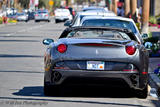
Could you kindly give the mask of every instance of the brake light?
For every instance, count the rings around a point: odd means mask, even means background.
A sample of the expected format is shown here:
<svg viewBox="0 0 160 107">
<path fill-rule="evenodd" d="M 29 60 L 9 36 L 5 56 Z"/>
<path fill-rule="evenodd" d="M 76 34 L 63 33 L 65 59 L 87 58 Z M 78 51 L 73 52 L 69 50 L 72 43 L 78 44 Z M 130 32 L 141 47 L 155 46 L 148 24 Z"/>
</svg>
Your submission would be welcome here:
<svg viewBox="0 0 160 107">
<path fill-rule="evenodd" d="M 136 72 L 138 70 L 134 69 L 133 70 L 131 69 L 126 69 L 122 70 L 124 71 L 128 72 L 126 71 L 131 72 Z"/>
<path fill-rule="evenodd" d="M 60 69 L 69 70 L 69 68 L 67 67 L 54 67 L 54 69 Z"/>
<path fill-rule="evenodd" d="M 48 16 L 48 14 L 44 15 L 47 16 Z"/>
<path fill-rule="evenodd" d="M 58 45 L 57 49 L 60 53 L 64 53 L 67 49 L 67 46 L 64 44 L 59 44 L 61 45 Z"/>
<path fill-rule="evenodd" d="M 129 55 L 133 55 L 134 54 L 136 50 L 135 46 L 126 46 L 126 51 Z"/>
<path fill-rule="evenodd" d="M 144 75 L 148 74 L 148 72 L 142 72 L 143 76 Z"/>
<path fill-rule="evenodd" d="M 35 14 L 35 16 L 38 16 L 38 14 Z"/>
</svg>

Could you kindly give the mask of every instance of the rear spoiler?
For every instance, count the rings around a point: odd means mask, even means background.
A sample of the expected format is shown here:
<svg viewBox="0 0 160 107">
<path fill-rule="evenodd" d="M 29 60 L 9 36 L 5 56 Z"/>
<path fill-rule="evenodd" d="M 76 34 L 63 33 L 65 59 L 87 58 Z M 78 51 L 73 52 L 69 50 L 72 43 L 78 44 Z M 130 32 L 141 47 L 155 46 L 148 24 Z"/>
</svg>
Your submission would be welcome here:
<svg viewBox="0 0 160 107">
<path fill-rule="evenodd" d="M 132 31 L 129 29 L 120 28 L 108 27 L 98 27 L 92 26 L 94 27 L 86 26 L 79 26 L 75 27 L 70 27 L 70 30 L 86 30 L 84 29 L 88 30 L 86 29 L 92 29 L 97 30 L 95 29 L 100 30 L 104 30 L 113 31 L 116 30 L 114 31 L 119 31 L 127 33 L 131 33 Z"/>
</svg>

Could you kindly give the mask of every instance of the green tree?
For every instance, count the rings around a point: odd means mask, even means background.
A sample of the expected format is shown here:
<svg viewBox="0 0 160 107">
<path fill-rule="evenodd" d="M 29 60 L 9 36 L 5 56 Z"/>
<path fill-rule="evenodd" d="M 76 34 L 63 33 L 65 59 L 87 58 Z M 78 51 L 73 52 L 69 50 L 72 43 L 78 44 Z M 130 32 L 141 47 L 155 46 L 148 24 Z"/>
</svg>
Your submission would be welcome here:
<svg viewBox="0 0 160 107">
<path fill-rule="evenodd" d="M 38 8 L 40 8 L 45 7 L 46 9 L 46 4 L 44 0 L 39 0 L 39 3 Z"/>
<path fill-rule="evenodd" d="M 29 4 L 30 0 L 19 0 L 19 2 L 22 8 L 23 8 L 27 9 L 29 6 Z"/>
<path fill-rule="evenodd" d="M 59 0 L 53 0 L 54 2 L 54 7 L 60 7 L 60 5 L 61 1 Z"/>
</svg>

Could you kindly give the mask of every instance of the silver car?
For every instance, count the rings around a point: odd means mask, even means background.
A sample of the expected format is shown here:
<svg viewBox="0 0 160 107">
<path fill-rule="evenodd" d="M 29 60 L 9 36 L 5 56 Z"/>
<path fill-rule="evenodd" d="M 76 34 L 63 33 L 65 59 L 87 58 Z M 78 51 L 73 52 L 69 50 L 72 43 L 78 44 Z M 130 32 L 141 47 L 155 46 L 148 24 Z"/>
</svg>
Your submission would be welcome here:
<svg viewBox="0 0 160 107">
<path fill-rule="evenodd" d="M 24 13 L 17 13 L 16 16 L 17 21 L 23 21 L 28 22 L 28 14 Z"/>
<path fill-rule="evenodd" d="M 146 98 L 148 91 L 147 87 L 148 83 L 148 52 L 143 45 L 138 43 L 139 37 L 135 36 L 135 34 L 131 31 L 127 29 L 120 28 L 102 27 L 75 27 L 71 28 L 66 28 L 57 42 L 55 42 L 51 39 L 44 39 L 43 43 L 46 45 L 49 45 L 46 51 L 44 59 L 45 66 L 44 85 L 44 95 L 57 95 L 63 87 L 65 85 L 82 85 L 80 84 L 87 85 L 101 85 L 119 87 L 123 87 L 127 88 L 129 87 L 134 90 L 135 94 L 140 98 Z"/>
<path fill-rule="evenodd" d="M 35 13 L 35 22 L 43 21 L 47 21 L 50 22 L 50 16 L 48 10 L 37 10 Z"/>
</svg>

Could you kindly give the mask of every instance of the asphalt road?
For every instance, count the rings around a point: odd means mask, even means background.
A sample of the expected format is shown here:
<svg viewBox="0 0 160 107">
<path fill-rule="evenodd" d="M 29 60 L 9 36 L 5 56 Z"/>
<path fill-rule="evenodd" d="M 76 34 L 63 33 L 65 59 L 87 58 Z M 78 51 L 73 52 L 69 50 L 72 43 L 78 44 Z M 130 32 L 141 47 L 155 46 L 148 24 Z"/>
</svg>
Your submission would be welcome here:
<svg viewBox="0 0 160 107">
<path fill-rule="evenodd" d="M 46 22 L 35 23 L 34 21 L 27 22 L 29 23 L 22 22 L 12 25 L 0 26 L 0 107 L 30 107 L 34 106 L 41 107 L 39 106 L 52 107 L 83 107 L 140 107 L 160 107 L 160 102 L 157 98 L 150 96 L 146 99 L 139 99 L 132 95 L 128 89 L 122 89 L 114 88 L 108 89 L 100 87 L 92 87 L 88 88 L 84 87 L 76 87 L 66 88 L 62 90 L 62 95 L 59 97 L 48 97 L 44 96 L 43 91 L 43 82 L 44 72 L 43 55 L 45 50 L 45 46 L 41 44 L 44 38 L 52 38 L 56 41 L 59 36 L 65 27 L 64 28 L 63 23 L 55 24 L 53 20 L 50 23 Z"/>
</svg>

